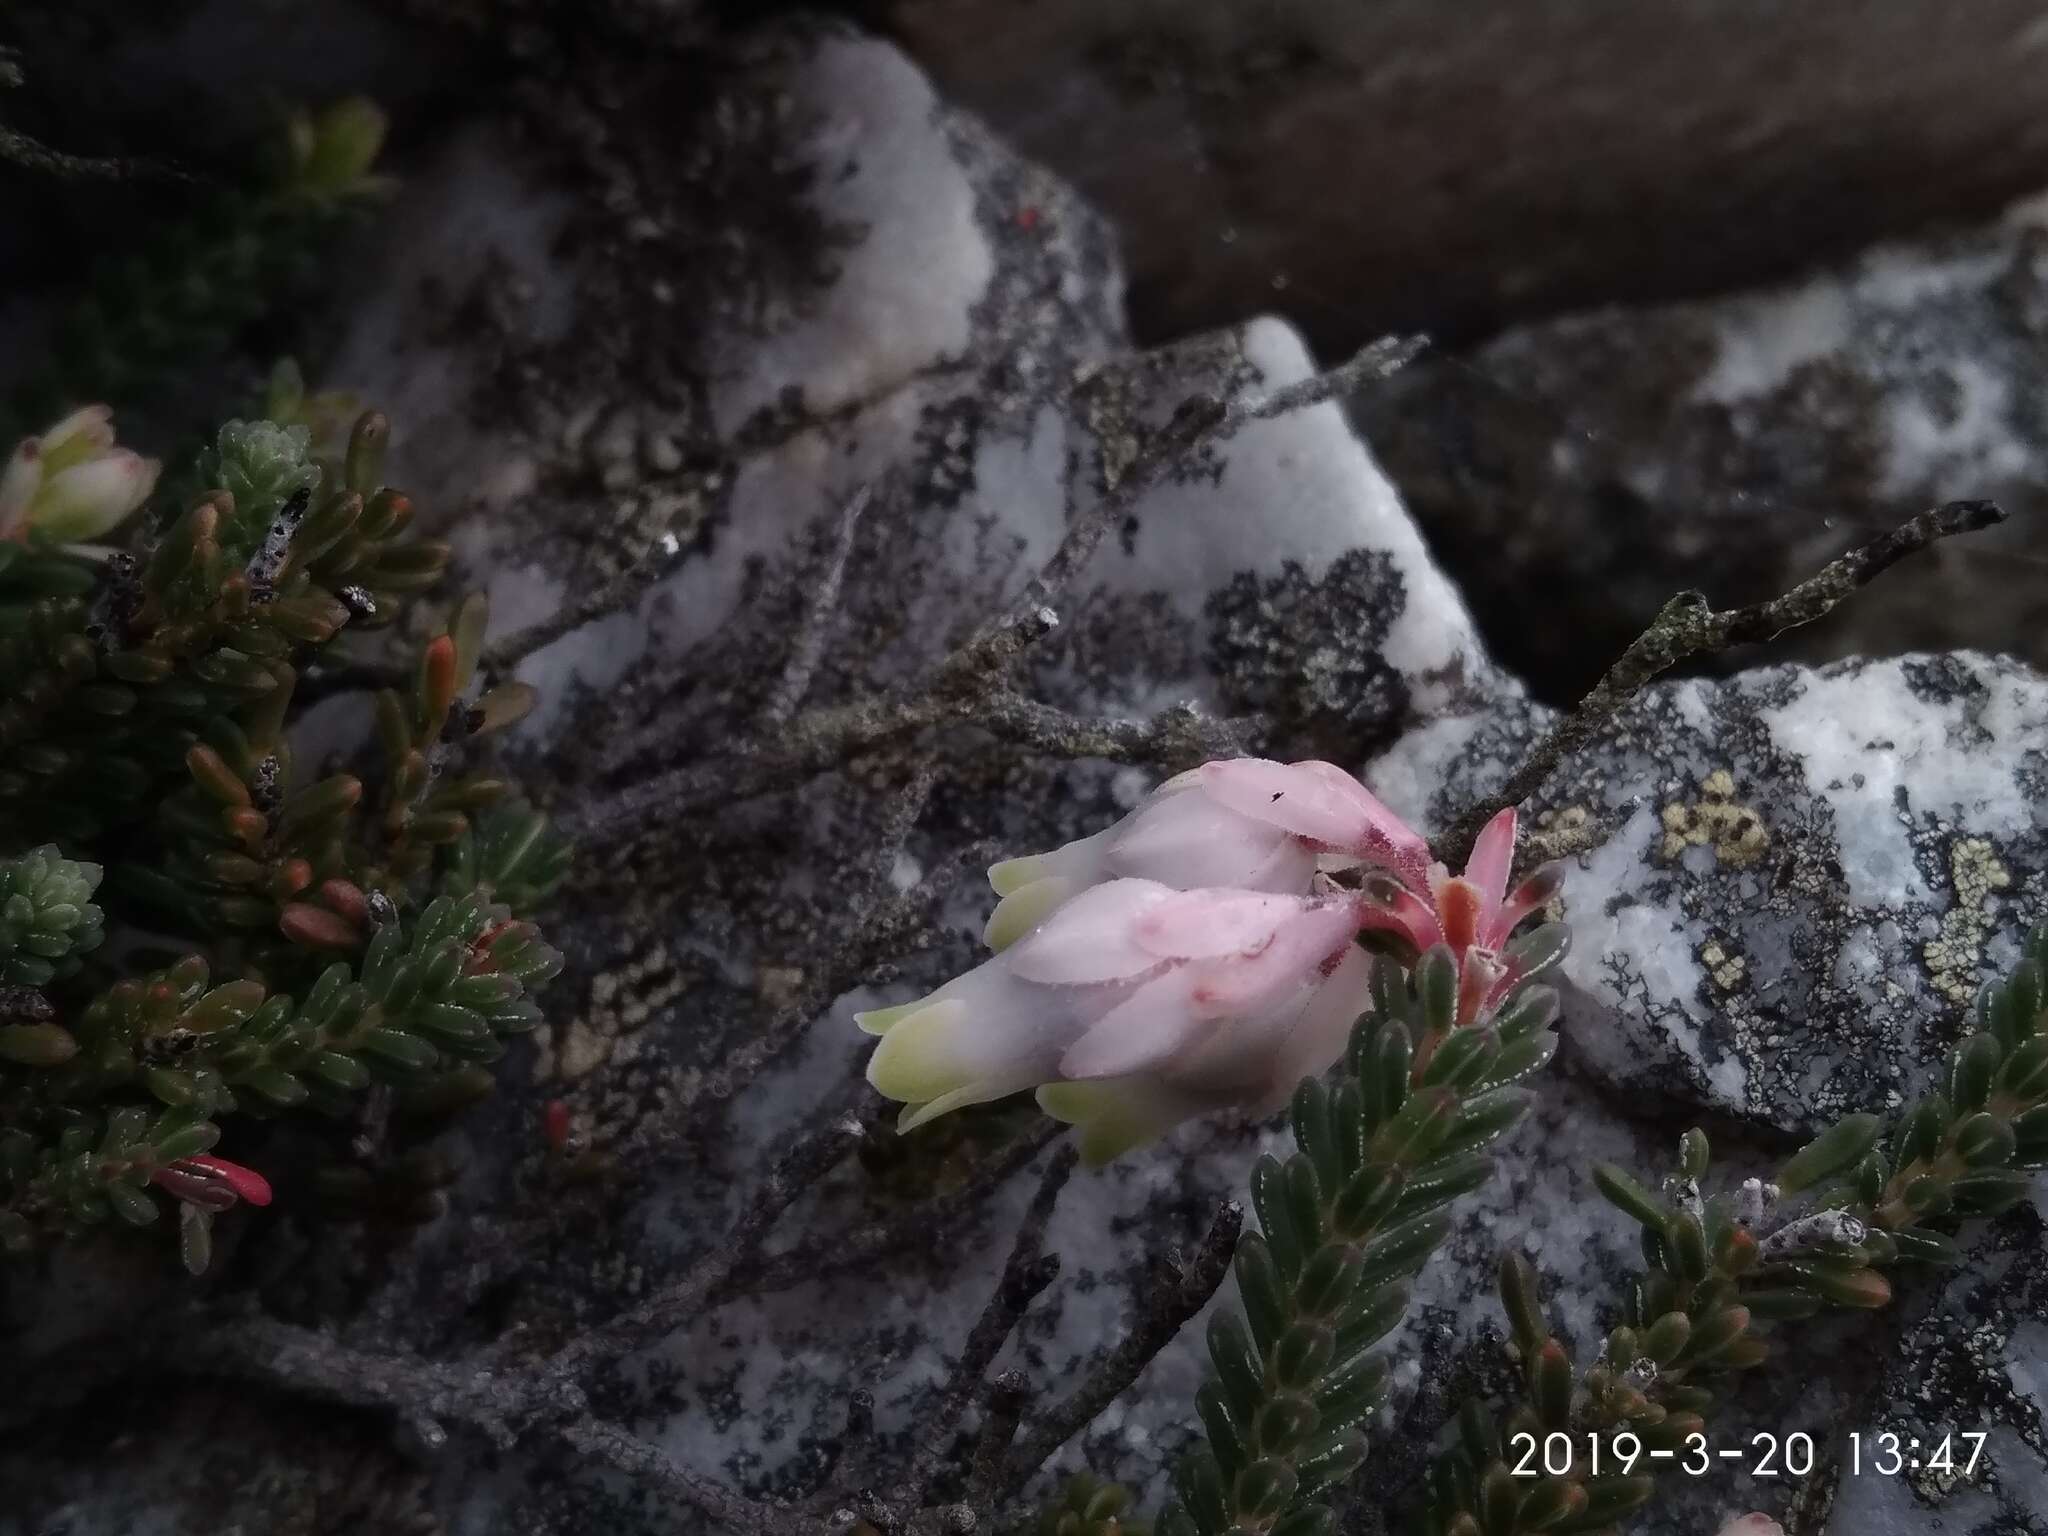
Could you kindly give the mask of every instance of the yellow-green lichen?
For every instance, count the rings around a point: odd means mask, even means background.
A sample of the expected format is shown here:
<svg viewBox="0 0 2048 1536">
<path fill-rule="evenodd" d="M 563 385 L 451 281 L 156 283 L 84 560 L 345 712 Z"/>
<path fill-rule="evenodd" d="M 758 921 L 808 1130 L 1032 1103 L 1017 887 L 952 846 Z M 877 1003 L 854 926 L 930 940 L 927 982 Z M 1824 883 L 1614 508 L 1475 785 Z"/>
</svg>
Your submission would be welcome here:
<svg viewBox="0 0 2048 1536">
<path fill-rule="evenodd" d="M 1709 846 L 1719 864 L 1730 869 L 1745 869 L 1757 864 L 1768 848 L 1771 836 L 1761 814 L 1751 806 L 1737 803 L 1734 777 L 1727 768 L 1718 768 L 1701 780 L 1697 800 L 1690 803 L 1675 801 L 1663 805 L 1660 814 L 1663 831 L 1660 853 L 1667 860 L 1676 860 L 1691 846 Z"/>
<path fill-rule="evenodd" d="M 2010 886 L 2012 876 L 1987 838 L 1957 838 L 1949 848 L 1949 863 L 1954 902 L 1941 919 L 1937 934 L 1923 946 L 1922 957 L 1935 988 L 1957 1004 L 1969 1004 L 1979 987 L 1983 942 L 1992 925 L 1988 907 L 1992 893 Z"/>
<path fill-rule="evenodd" d="M 1746 975 L 1747 963 L 1745 957 L 1728 949 L 1717 939 L 1709 938 L 1699 950 L 1698 959 L 1716 985 L 1723 991 L 1731 991 L 1741 983 Z"/>
</svg>

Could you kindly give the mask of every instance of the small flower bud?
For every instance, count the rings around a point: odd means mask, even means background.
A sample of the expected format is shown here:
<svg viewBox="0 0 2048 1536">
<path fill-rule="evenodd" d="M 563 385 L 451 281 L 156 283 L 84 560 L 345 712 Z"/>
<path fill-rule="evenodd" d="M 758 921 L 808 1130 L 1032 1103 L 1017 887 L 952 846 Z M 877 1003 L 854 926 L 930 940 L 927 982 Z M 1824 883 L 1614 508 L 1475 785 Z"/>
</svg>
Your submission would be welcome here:
<svg viewBox="0 0 2048 1536">
<path fill-rule="evenodd" d="M 110 407 L 95 405 L 73 412 L 38 436 L 22 440 L 0 473 L 0 538 L 22 539 L 31 531 L 61 543 L 95 540 L 127 519 L 152 494 L 160 471 L 159 462 L 115 446 Z"/>
</svg>

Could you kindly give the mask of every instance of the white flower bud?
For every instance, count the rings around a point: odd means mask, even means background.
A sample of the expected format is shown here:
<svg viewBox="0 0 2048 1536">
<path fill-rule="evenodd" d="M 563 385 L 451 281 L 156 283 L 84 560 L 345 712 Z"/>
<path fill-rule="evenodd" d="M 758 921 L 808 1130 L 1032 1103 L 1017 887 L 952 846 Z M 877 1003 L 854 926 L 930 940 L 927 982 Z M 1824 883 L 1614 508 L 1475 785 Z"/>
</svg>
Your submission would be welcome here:
<svg viewBox="0 0 2048 1536">
<path fill-rule="evenodd" d="M 38 436 L 22 440 L 0 474 L 0 538 L 24 538 L 32 531 L 57 542 L 82 542 L 99 538 L 132 515 L 152 493 L 161 467 L 157 462 L 116 446 L 109 407 L 94 404 L 71 413 Z"/>
</svg>

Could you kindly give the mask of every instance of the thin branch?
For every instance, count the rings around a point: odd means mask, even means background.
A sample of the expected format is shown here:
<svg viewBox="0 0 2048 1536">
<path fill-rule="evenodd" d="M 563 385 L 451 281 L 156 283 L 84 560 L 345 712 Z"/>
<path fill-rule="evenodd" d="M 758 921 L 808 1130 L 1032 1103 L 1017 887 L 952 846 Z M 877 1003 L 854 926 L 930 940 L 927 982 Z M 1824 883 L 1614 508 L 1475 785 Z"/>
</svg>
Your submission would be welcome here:
<svg viewBox="0 0 2048 1536">
<path fill-rule="evenodd" d="M 912 1248 L 929 1250 L 981 1206 L 992 1191 L 1010 1180 L 1064 1132 L 1064 1126 L 1048 1120 L 1037 1123 L 980 1164 L 964 1184 L 886 1220 L 874 1221 L 847 1231 L 813 1237 L 761 1261 L 757 1268 L 737 1274 L 715 1300 L 774 1293 L 811 1281 L 851 1272 L 894 1252 Z"/>
<path fill-rule="evenodd" d="M 862 484 L 840 510 L 834 542 L 816 579 L 816 588 L 791 645 L 789 657 L 758 723 L 766 731 L 782 725 L 801 703 L 814 675 L 838 602 L 860 519 L 871 501 L 871 487 Z"/>
<path fill-rule="evenodd" d="M 565 1379 L 576 1379 L 673 1333 L 704 1310 L 712 1296 L 750 1255 L 790 1202 L 814 1184 L 863 1138 L 859 1120 L 842 1113 L 832 1113 L 818 1126 L 800 1136 L 779 1160 L 770 1174 L 747 1194 L 740 1215 L 728 1233 L 680 1278 L 598 1328 L 584 1332 L 550 1360 L 549 1370 Z"/>
<path fill-rule="evenodd" d="M 802 712 L 769 737 L 755 737 L 727 755 L 667 770 L 596 803 L 568 831 L 584 849 L 600 849 L 633 836 L 654 819 L 728 805 L 735 797 L 786 789 L 861 752 L 941 724 L 974 723 L 1022 743 L 1057 750 L 1083 736 L 1121 756 L 1147 743 L 1146 728 L 1121 722 L 1057 722 L 1050 705 L 991 712 L 991 681 L 1030 646 L 1060 624 L 1052 602 L 1093 555 L 1108 530 L 1121 524 L 1143 494 L 1185 459 L 1234 435 L 1247 425 L 1343 397 L 1395 372 L 1423 349 L 1424 337 L 1376 341 L 1339 367 L 1266 395 L 1225 403 L 1208 394 L 1184 400 L 1166 425 L 1151 437 L 1090 507 L 1072 514 L 1060 545 L 1004 612 L 939 661 L 921 685 L 900 693 Z M 1185 723 L 1149 727 L 1162 735 L 1185 734 Z M 634 743 L 636 755 L 654 744 L 639 732 Z"/>
<path fill-rule="evenodd" d="M 28 135 L 0 124 L 0 162 L 12 163 L 29 171 L 65 179 L 106 181 L 145 180 L 188 182 L 197 179 L 189 172 L 150 159 L 125 157 L 86 157 L 57 150 Z"/>
<path fill-rule="evenodd" d="M 1699 592 L 1683 592 L 1668 602 L 1647 630 L 1633 641 L 1576 708 L 1535 745 L 1498 791 L 1465 811 L 1441 839 L 1438 852 L 1453 868 L 1465 862 L 1483 825 L 1503 808 L 1519 805 L 1540 789 L 1560 762 L 1580 749 L 1646 685 L 1681 660 L 1741 644 L 1765 642 L 1790 629 L 1816 621 L 1898 561 L 1945 538 L 1979 531 L 2004 521 L 2006 513 L 1992 501 L 1954 501 L 1919 514 L 1896 529 L 1844 553 L 1814 575 L 1776 598 L 1730 610 L 1715 610 Z"/>
<path fill-rule="evenodd" d="M 1053 1155 L 1019 1227 L 1008 1260 L 987 1304 L 964 1342 L 932 1422 L 932 1429 L 919 1438 L 903 1490 L 896 1502 L 906 1516 L 914 1515 L 920 1508 L 949 1446 L 948 1427 L 956 1425 L 981 1389 L 984 1375 L 1029 1305 L 1059 1273 L 1059 1256 L 1043 1253 L 1044 1235 L 1059 1196 L 1079 1160 L 1077 1147 L 1070 1141 Z"/>
<path fill-rule="evenodd" d="M 752 1501 L 715 1481 L 683 1467 L 653 1445 L 614 1424 L 587 1416 L 558 1427 L 553 1433 L 564 1446 L 690 1506 L 744 1536 L 777 1536 L 814 1529 L 813 1524 L 786 1508 Z"/>
<path fill-rule="evenodd" d="M 999 1494 L 998 1485 L 1009 1449 L 1013 1442 L 1030 1395 L 1028 1378 L 1021 1372 L 1012 1370 L 999 1373 L 989 1382 L 985 1396 L 983 1424 L 975 1446 L 968 1477 L 965 1501 L 979 1516 L 986 1516 Z"/>
<path fill-rule="evenodd" d="M 453 1365 L 406 1356 L 366 1353 L 326 1333 L 259 1316 L 230 1314 L 209 1327 L 187 1329 L 163 1362 L 188 1374 L 278 1385 L 299 1395 L 346 1406 L 392 1412 L 425 1444 L 438 1444 L 444 1437 L 442 1423 L 457 1423 L 479 1433 L 500 1449 L 509 1449 L 544 1401 L 535 1378 L 525 1373 L 502 1375 L 464 1363 Z M 580 1410 L 580 1394 L 572 1394 L 561 1406 Z"/>
<path fill-rule="evenodd" d="M 1215 758 L 1241 755 L 1262 722 L 1254 717 L 1214 717 L 1203 714 L 1189 702 L 1178 703 L 1145 720 L 1083 718 L 1014 692 L 999 692 L 985 697 L 973 722 L 1005 741 L 1070 758 L 1096 758 L 1114 762 L 1151 763 L 1172 771 Z"/>
<path fill-rule="evenodd" d="M 1183 400 L 1165 426 L 1142 445 L 1133 460 L 1088 509 L 1073 516 L 1059 546 L 1006 610 L 939 665 L 936 682 L 941 688 L 967 686 L 998 671 L 1059 622 L 1051 604 L 1092 557 L 1109 530 L 1121 526 L 1138 501 L 1172 468 L 1201 450 L 1227 440 L 1247 425 L 1350 395 L 1404 367 L 1427 346 L 1427 337 L 1382 337 L 1338 367 L 1265 395 L 1226 403 L 1209 394 Z"/>
<path fill-rule="evenodd" d="M 901 741 L 937 725 L 972 725 L 1017 745 L 1070 757 L 1099 757 L 1111 761 L 1184 765 L 1241 751 L 1257 723 L 1249 719 L 1206 717 L 1187 704 L 1177 704 L 1144 721 L 1079 717 L 1007 690 L 974 694 L 889 696 L 800 713 L 775 738 L 751 741 L 733 753 L 668 770 L 619 791 L 564 822 L 565 833 L 586 851 L 614 846 L 659 820 L 730 806 L 736 799 L 785 790 L 864 751 Z M 634 757 L 659 744 L 660 735 L 641 735 L 634 740 Z"/>
<path fill-rule="evenodd" d="M 1208 1301 L 1227 1275 L 1243 1221 L 1243 1207 L 1233 1200 L 1220 1205 L 1199 1247 L 1186 1262 L 1164 1261 L 1158 1265 L 1127 1336 L 1070 1395 L 1041 1417 L 1008 1461 L 1007 1482 L 1012 1491 L 1020 1486 L 1066 1443 L 1088 1426 L 1137 1379 L 1143 1370 Z"/>
<path fill-rule="evenodd" d="M 551 615 L 504 637 L 486 649 L 480 667 L 489 679 L 506 678 L 520 662 L 572 632 L 627 608 L 678 566 L 685 552 L 682 544 L 672 532 L 661 534 L 652 550 L 614 576 L 593 585 L 573 602 L 566 602 Z"/>
<path fill-rule="evenodd" d="M 726 1056 L 719 1066 L 676 1093 L 661 1114 L 642 1122 L 621 1152 L 636 1157 L 673 1134 L 674 1125 L 704 1101 L 731 1098 L 805 1035 L 818 1017 L 884 954 L 901 947 L 927 920 L 930 912 L 956 880 L 962 866 L 956 861 L 909 891 L 883 898 L 889 872 L 929 798 L 937 769 L 923 764 L 901 790 L 881 830 L 864 886 L 847 894 L 861 917 L 821 964 L 806 966 L 806 979 L 798 995 Z"/>
</svg>

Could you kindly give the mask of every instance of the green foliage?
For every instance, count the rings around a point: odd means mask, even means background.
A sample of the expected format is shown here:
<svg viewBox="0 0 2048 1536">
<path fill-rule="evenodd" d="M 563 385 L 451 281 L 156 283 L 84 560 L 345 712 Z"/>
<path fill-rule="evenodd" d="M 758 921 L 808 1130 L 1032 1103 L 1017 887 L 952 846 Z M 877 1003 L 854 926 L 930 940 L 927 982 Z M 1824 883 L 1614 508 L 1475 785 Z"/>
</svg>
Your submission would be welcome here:
<svg viewBox="0 0 2048 1536">
<path fill-rule="evenodd" d="M 1303 1082 L 1290 1109 L 1297 1150 L 1285 1160 L 1263 1157 L 1253 1172 L 1252 1195 L 1261 1230 L 1240 1240 L 1235 1265 L 1244 1317 L 1219 1311 L 1207 1338 L 1215 1373 L 1196 1398 L 1207 1439 L 1175 1471 L 1177 1501 L 1160 1526 L 1166 1533 L 1300 1535 L 1332 1529 L 1332 1515 L 1322 1498 L 1356 1469 L 1366 1452 L 1362 1425 L 1382 1399 L 1388 1371 L 1371 1349 L 1405 1314 L 1408 1280 L 1425 1265 L 1450 1231 L 1450 1204 L 1491 1177 L 1491 1144 L 1520 1119 L 1533 1096 L 1518 1084 L 1546 1064 L 1555 1050 L 1556 994 L 1527 984 L 1494 1016 L 1480 1025 L 1453 1029 L 1457 988 L 1440 985 L 1452 958 L 1440 948 L 1422 956 L 1411 973 L 1384 955 L 1375 961 L 1372 1007 L 1355 1025 L 1346 1062 L 1325 1079 Z M 1426 1057 L 1416 1043 L 1438 1042 Z"/>
<path fill-rule="evenodd" d="M 1649 1452 L 1681 1449 L 1704 1425 L 1724 1378 L 1763 1363 L 1773 1351 L 1762 1324 L 1807 1319 L 1826 1309 L 1870 1310 L 1890 1302 L 1892 1267 L 1954 1263 L 1960 1252 L 1949 1231 L 1959 1217 L 1991 1215 L 2023 1199 L 2029 1183 L 2020 1169 L 2048 1166 L 2048 1022 L 2043 995 L 2048 929 L 2035 932 L 2011 978 L 1982 992 L 1975 1030 L 1949 1054 L 1942 1087 L 1886 1124 L 1879 1116 L 1853 1113 L 1823 1131 L 1784 1164 L 1774 1185 L 1755 1180 L 1710 1196 L 1701 1189 L 1711 1161 L 1704 1132 L 1686 1133 L 1676 1174 L 1654 1193 L 1622 1169 L 1601 1165 L 1593 1175 L 1600 1194 L 1639 1225 L 1646 1267 L 1594 1363 L 1580 1374 L 1545 1320 L 1532 1270 L 1513 1254 L 1501 1263 L 1501 1292 L 1523 1373 L 1523 1396 L 1499 1425 L 1475 1402 L 1461 1412 L 1458 1440 L 1439 1460 L 1412 1529 L 1420 1536 L 1510 1536 L 1607 1530 L 1654 1492 Z M 1572 1471 L 1567 1476 L 1515 1476 L 1527 1445 L 1557 1431 L 1573 1436 Z M 1776 1200 L 1796 1192 L 1807 1196 L 1806 1212 L 1779 1220 Z"/>
<path fill-rule="evenodd" d="M 481 597 L 459 603 L 399 682 L 375 692 L 376 742 L 344 771 L 308 779 L 295 772 L 292 735 L 300 670 L 327 661 L 344 632 L 393 619 L 445 569 L 446 546 L 406 537 L 412 504 L 377 481 L 384 421 L 364 414 L 331 462 L 317 461 L 305 426 L 230 422 L 200 462 L 207 481 L 145 555 L 87 572 L 87 590 L 39 598 L 0 629 L 0 1133 L 0 1245 L 19 1249 L 109 1223 L 152 1224 L 161 1188 L 180 1200 L 180 1238 L 188 1266 L 204 1267 L 213 1216 L 240 1199 L 242 1170 L 207 1153 L 252 1118 L 304 1111 L 336 1116 L 380 1083 L 404 1106 L 448 1110 L 489 1090 L 488 1065 L 541 1018 L 532 996 L 560 964 L 527 917 L 564 877 L 569 850 L 507 782 L 467 760 L 484 737 L 520 719 L 532 700 L 524 685 L 475 686 L 488 614 Z M 192 940 L 198 949 L 161 970 L 123 977 L 80 968 L 107 918 Z"/>
<path fill-rule="evenodd" d="M 102 937 L 102 911 L 92 900 L 102 877 L 100 867 L 63 858 L 53 845 L 45 845 L 18 857 L 0 860 L 0 986 L 39 987 L 77 972 L 80 956 L 97 947 Z"/>
<path fill-rule="evenodd" d="M 245 507 L 224 485 L 194 499 L 145 559 L 117 556 L 91 594 L 43 598 L 0 630 L 0 847 L 39 834 L 70 840 L 99 836 L 149 807 L 177 780 L 193 745 L 223 731 L 267 745 L 279 740 L 296 678 L 294 657 L 330 642 L 345 626 L 371 625 L 394 618 L 402 598 L 431 587 L 447 564 L 444 543 L 404 538 L 413 513 L 408 498 L 376 482 L 384 419 L 369 413 L 355 427 L 347 477 L 314 503 L 309 497 L 321 474 L 304 456 L 304 431 L 229 424 L 212 465 L 248 499 Z"/>
<path fill-rule="evenodd" d="M 222 426 L 214 444 L 200 454 L 195 473 L 200 485 L 226 492 L 233 513 L 220 526 L 221 547 L 229 559 L 247 559 L 291 497 L 303 493 L 309 497 L 320 487 L 321 470 L 311 459 L 311 429 L 263 420 L 251 422 L 236 420 Z"/>
<path fill-rule="evenodd" d="M 354 98 L 289 120 L 268 166 L 246 183 L 213 193 L 182 219 L 157 224 L 92 268 L 88 293 L 63 318 L 42 373 L 18 389 L 11 402 L 16 437 L 70 399 L 103 399 L 121 407 L 141 404 L 172 368 L 185 369 L 226 349 L 247 327 L 311 287 L 350 221 L 385 190 L 386 183 L 370 173 L 385 136 L 383 115 L 373 103 Z"/>
<path fill-rule="evenodd" d="M 122 1196 L 124 1187 L 140 1194 L 151 1175 L 219 1140 L 219 1119 L 238 1113 L 272 1114 L 306 1105 L 335 1114 L 376 1080 L 430 1095 L 450 1080 L 469 1082 L 467 1064 L 490 1062 L 502 1054 L 504 1038 L 530 1031 L 541 1019 L 530 994 L 558 971 L 560 960 L 532 927 L 473 897 L 434 899 L 410 921 L 394 921 L 379 930 L 357 962 L 335 961 L 297 999 L 246 977 L 211 986 L 207 963 L 195 954 L 163 971 L 118 983 L 88 1005 L 73 1027 L 77 1049 L 61 1064 L 0 1079 L 0 1165 L 16 1230 L 70 1234 L 116 1217 L 145 1223 L 144 1206 Z M 38 1122 L 56 1126 L 55 1136 L 33 1134 Z"/>
</svg>

